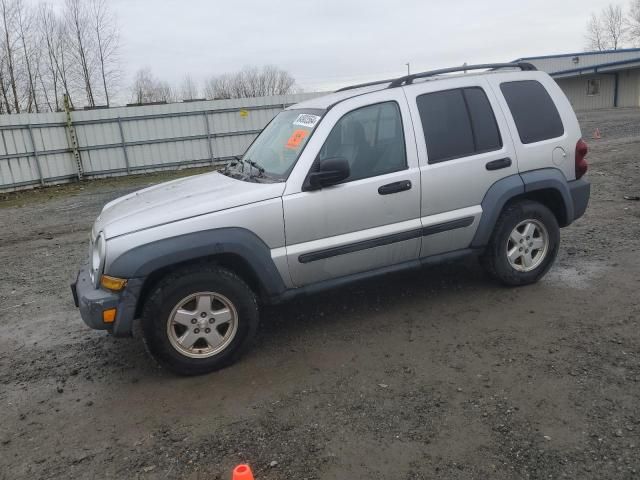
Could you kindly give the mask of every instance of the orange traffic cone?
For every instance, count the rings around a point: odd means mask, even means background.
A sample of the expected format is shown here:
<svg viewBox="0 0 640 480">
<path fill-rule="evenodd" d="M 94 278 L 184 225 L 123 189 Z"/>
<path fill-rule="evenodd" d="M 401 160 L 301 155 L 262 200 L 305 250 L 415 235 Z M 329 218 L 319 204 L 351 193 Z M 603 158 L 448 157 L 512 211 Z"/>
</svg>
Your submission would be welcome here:
<svg viewBox="0 0 640 480">
<path fill-rule="evenodd" d="M 593 135 L 593 139 L 601 139 L 601 134 L 599 128 L 596 128 Z"/>
<path fill-rule="evenodd" d="M 252 473 L 251 468 L 246 464 L 240 464 L 234 468 L 232 476 L 232 480 L 254 480 L 254 477 Z"/>
</svg>

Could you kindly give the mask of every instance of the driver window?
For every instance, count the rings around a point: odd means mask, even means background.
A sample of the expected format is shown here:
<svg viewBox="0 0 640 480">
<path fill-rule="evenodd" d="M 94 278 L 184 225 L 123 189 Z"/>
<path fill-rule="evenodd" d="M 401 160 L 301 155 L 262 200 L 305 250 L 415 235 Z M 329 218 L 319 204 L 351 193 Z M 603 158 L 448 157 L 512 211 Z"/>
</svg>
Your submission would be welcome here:
<svg viewBox="0 0 640 480">
<path fill-rule="evenodd" d="M 351 173 L 346 182 L 380 175 L 406 169 L 407 167 L 404 137 L 400 111 L 396 102 L 386 102 L 360 108 L 345 114 L 336 124 L 327 138 L 319 154 L 320 160 L 335 157 L 343 157 L 349 162 Z"/>
</svg>

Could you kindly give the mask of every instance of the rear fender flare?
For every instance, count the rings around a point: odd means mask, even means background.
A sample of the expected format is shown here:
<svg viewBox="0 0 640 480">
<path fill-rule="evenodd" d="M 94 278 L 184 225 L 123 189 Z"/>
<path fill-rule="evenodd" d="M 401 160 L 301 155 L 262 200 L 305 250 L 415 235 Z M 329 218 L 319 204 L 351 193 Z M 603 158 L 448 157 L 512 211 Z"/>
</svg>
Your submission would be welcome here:
<svg viewBox="0 0 640 480">
<path fill-rule="evenodd" d="M 483 248 L 488 244 L 498 218 L 506 204 L 511 200 L 519 196 L 541 190 L 551 189 L 559 193 L 564 205 L 566 216 L 566 224 L 570 224 L 574 218 L 574 206 L 568 183 L 564 175 L 560 170 L 553 168 L 546 168 L 509 176 L 499 180 L 490 187 L 482 201 L 481 205 L 483 213 L 478 227 L 471 244 L 471 248 Z"/>
</svg>

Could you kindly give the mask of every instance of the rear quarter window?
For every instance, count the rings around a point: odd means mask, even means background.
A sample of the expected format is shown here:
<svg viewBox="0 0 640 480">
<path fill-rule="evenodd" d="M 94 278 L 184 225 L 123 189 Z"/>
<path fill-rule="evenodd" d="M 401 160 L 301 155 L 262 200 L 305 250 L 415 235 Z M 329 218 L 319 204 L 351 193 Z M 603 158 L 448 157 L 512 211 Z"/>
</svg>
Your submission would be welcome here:
<svg viewBox="0 0 640 480">
<path fill-rule="evenodd" d="M 559 137 L 564 134 L 564 127 L 559 113 L 552 99 L 546 89 L 540 82 L 532 80 L 501 83 L 500 87 L 514 119 L 520 139 L 523 144 L 529 144 Z"/>
</svg>

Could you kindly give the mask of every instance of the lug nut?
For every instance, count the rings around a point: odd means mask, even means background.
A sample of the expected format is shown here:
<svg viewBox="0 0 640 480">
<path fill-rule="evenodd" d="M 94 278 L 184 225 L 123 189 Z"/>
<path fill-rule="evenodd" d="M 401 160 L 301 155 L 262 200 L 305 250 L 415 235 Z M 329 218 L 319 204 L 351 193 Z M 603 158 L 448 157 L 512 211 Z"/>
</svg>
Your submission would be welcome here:
<svg viewBox="0 0 640 480">
<path fill-rule="evenodd" d="M 213 319 L 215 318 L 209 318 L 209 323 L 212 324 L 213 324 L 215 320 Z"/>
<path fill-rule="evenodd" d="M 521 246 L 519 249 L 520 253 L 523 249 Z"/>
<path fill-rule="evenodd" d="M 526 248 L 525 253 L 529 253 L 529 250 L 527 249 Z"/>
<path fill-rule="evenodd" d="M 195 334 L 197 334 L 201 331 L 200 330 L 199 328 L 195 328 L 194 331 Z"/>
<path fill-rule="evenodd" d="M 194 324 L 198 321 L 194 318 L 192 320 L 191 318 L 191 323 Z"/>
<path fill-rule="evenodd" d="M 204 312 L 203 312 L 199 315 L 203 318 L 207 316 L 208 315 Z"/>
<path fill-rule="evenodd" d="M 206 328 L 205 331 L 206 334 L 208 334 L 212 331 L 211 330 L 210 328 Z"/>
</svg>

